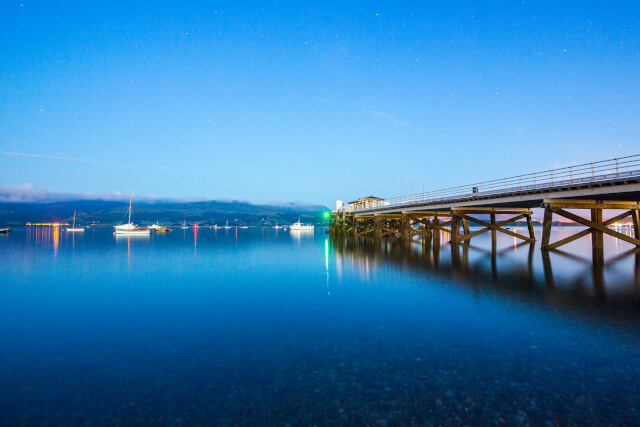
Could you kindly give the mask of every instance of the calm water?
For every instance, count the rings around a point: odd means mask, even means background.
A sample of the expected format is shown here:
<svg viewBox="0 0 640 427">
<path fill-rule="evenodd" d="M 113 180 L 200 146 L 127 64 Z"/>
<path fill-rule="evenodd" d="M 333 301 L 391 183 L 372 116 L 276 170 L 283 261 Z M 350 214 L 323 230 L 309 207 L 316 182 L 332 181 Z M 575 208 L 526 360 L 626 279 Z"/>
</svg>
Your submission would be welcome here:
<svg viewBox="0 0 640 427">
<path fill-rule="evenodd" d="M 437 248 L 403 244 L 333 241 L 320 229 L 308 234 L 269 229 L 177 231 L 145 237 L 117 238 L 108 230 L 90 230 L 75 236 L 48 228 L 17 229 L 0 239 L 0 425 L 110 425 L 114 424 L 205 425 L 258 424 L 281 425 L 396 425 L 531 424 L 535 425 L 638 424 L 640 405 L 640 256 L 628 244 L 605 237 L 605 264 L 592 267 L 590 241 L 584 238 L 545 258 L 537 246 L 517 245 L 511 237 L 499 237 L 494 252 L 488 235 L 473 238 L 471 246 L 454 248 L 445 243 Z M 553 241 L 571 233 L 562 231 L 552 236 Z"/>
</svg>

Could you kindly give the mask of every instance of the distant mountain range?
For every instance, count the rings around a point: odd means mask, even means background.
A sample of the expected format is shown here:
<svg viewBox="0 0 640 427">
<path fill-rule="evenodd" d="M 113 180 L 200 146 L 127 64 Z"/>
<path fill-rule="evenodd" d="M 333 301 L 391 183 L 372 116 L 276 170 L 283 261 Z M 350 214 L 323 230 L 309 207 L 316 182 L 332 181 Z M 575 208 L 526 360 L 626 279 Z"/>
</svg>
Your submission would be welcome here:
<svg viewBox="0 0 640 427">
<path fill-rule="evenodd" d="M 230 225 L 257 225 L 288 224 L 297 221 L 299 217 L 304 222 L 319 224 L 325 222 L 324 213 L 331 209 L 320 205 L 300 205 L 296 204 L 274 205 L 257 205 L 240 201 L 202 201 L 183 203 L 176 202 L 156 203 L 138 203 L 133 205 L 132 222 L 139 224 L 160 222 L 162 224 L 182 224 L 184 220 L 188 224 L 217 224 L 222 225 L 228 221 Z M 127 220 L 128 203 L 120 201 L 89 200 L 63 201 L 49 203 L 0 203 L 0 225 L 23 225 L 27 223 L 58 222 L 70 222 L 76 209 L 76 223 L 83 225 L 113 225 Z"/>
</svg>

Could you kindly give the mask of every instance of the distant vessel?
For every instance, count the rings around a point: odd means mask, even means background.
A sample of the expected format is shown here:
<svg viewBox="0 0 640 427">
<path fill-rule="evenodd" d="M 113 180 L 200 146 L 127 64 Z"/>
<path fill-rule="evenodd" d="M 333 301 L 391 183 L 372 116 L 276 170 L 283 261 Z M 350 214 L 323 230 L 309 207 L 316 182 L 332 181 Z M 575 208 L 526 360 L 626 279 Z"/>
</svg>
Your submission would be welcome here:
<svg viewBox="0 0 640 427">
<path fill-rule="evenodd" d="M 186 226 L 186 220 L 183 221 L 183 226 L 180 228 L 184 229 L 188 229 L 190 227 Z"/>
<path fill-rule="evenodd" d="M 225 225 L 224 227 L 225 229 L 229 229 L 232 227 L 228 225 L 228 220 L 227 220 Z"/>
<path fill-rule="evenodd" d="M 247 229 L 248 227 L 248 225 L 247 227 L 243 221 L 243 226 L 239 227 L 239 228 L 243 229 Z"/>
<path fill-rule="evenodd" d="M 1 230 L 0 228 L 0 233 L 8 233 L 10 230 L 10 228 L 2 228 Z"/>
<path fill-rule="evenodd" d="M 172 231 L 172 229 L 168 227 L 158 226 L 159 227 L 155 227 L 152 229 L 156 232 L 168 232 Z"/>
<path fill-rule="evenodd" d="M 128 211 L 129 218 L 127 224 L 123 224 L 115 226 L 114 227 L 117 233 L 120 231 L 129 231 L 137 229 L 137 225 L 131 223 L 130 218 L 131 220 L 131 195 L 130 198 L 130 205 Z"/>
<path fill-rule="evenodd" d="M 284 228 L 280 226 L 279 226 L 276 220 L 276 225 L 273 227 L 276 229 Z"/>
<path fill-rule="evenodd" d="M 72 227 L 71 228 L 67 228 L 66 231 L 73 232 L 83 232 L 86 230 L 83 228 L 75 228 L 75 224 L 76 212 L 74 209 L 74 214 Z"/>
<path fill-rule="evenodd" d="M 129 214 L 128 219 L 128 223 L 114 227 L 116 231 L 114 232 L 118 235 L 149 235 L 151 231 L 147 228 L 143 229 L 138 229 L 137 226 L 131 223 L 131 197 L 130 199 Z"/>
<path fill-rule="evenodd" d="M 164 227 L 159 225 L 157 221 L 156 224 L 153 224 L 148 227 L 149 229 L 153 230 L 157 229 L 166 228 Z"/>
<path fill-rule="evenodd" d="M 299 221 L 295 223 L 290 226 L 290 230 L 314 230 L 314 226 L 312 225 L 305 225 L 300 222 L 300 218 Z"/>
</svg>

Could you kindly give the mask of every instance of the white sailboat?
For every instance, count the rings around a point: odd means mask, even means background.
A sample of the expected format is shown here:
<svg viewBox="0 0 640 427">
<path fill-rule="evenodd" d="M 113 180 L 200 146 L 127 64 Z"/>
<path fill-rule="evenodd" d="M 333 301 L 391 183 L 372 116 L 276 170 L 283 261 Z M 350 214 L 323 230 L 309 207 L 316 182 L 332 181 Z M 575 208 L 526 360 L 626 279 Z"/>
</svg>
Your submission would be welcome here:
<svg viewBox="0 0 640 427">
<path fill-rule="evenodd" d="M 83 228 L 75 228 L 75 224 L 76 212 L 74 209 L 74 214 L 72 227 L 71 228 L 67 228 L 66 231 L 71 232 L 83 232 L 86 230 Z"/>
<path fill-rule="evenodd" d="M 224 227 L 225 229 L 229 229 L 232 227 L 228 225 L 228 220 L 227 220 L 225 225 Z"/>
<path fill-rule="evenodd" d="M 184 229 L 188 229 L 190 227 L 186 226 L 186 220 L 183 221 L 183 226 L 180 228 Z"/>
<path fill-rule="evenodd" d="M 132 212 L 131 203 L 131 196 L 130 199 L 130 204 L 128 214 L 128 223 L 116 226 L 114 226 L 116 235 L 149 235 L 150 231 L 148 228 L 142 229 L 137 228 L 137 225 L 131 223 L 131 210 Z"/>
<path fill-rule="evenodd" d="M 314 226 L 312 225 L 305 225 L 300 222 L 300 218 L 299 221 L 295 223 L 290 226 L 290 230 L 294 231 L 297 230 L 303 231 L 314 230 Z"/>
<path fill-rule="evenodd" d="M 131 199 L 132 197 L 130 195 L 130 205 L 128 211 L 129 218 L 127 224 L 123 224 L 114 226 L 116 232 L 120 231 L 124 231 L 133 230 L 137 229 L 137 225 L 131 223 L 130 218 L 131 220 Z"/>
</svg>

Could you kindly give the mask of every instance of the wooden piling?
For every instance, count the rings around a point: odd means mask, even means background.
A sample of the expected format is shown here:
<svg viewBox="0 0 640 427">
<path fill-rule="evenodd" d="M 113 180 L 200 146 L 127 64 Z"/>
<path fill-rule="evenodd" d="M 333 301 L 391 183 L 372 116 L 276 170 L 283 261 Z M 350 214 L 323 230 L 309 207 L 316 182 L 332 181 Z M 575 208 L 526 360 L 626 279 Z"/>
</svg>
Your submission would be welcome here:
<svg viewBox="0 0 640 427">
<path fill-rule="evenodd" d="M 544 210 L 543 227 L 542 236 L 541 249 L 547 250 L 549 245 L 552 223 L 553 213 L 548 205 L 544 205 Z"/>
<path fill-rule="evenodd" d="M 603 231 L 595 229 L 591 232 L 592 236 L 592 248 L 603 248 Z M 592 208 L 591 211 L 591 220 L 594 224 L 601 225 L 603 224 L 602 215 L 602 208 Z"/>
<path fill-rule="evenodd" d="M 530 214 L 526 216 L 527 224 L 530 238 L 535 239 L 535 234 L 531 216 L 531 214 Z"/>
<path fill-rule="evenodd" d="M 451 242 L 453 243 L 457 243 L 459 242 L 460 222 L 460 218 L 457 214 L 453 214 L 451 224 Z"/>
</svg>

